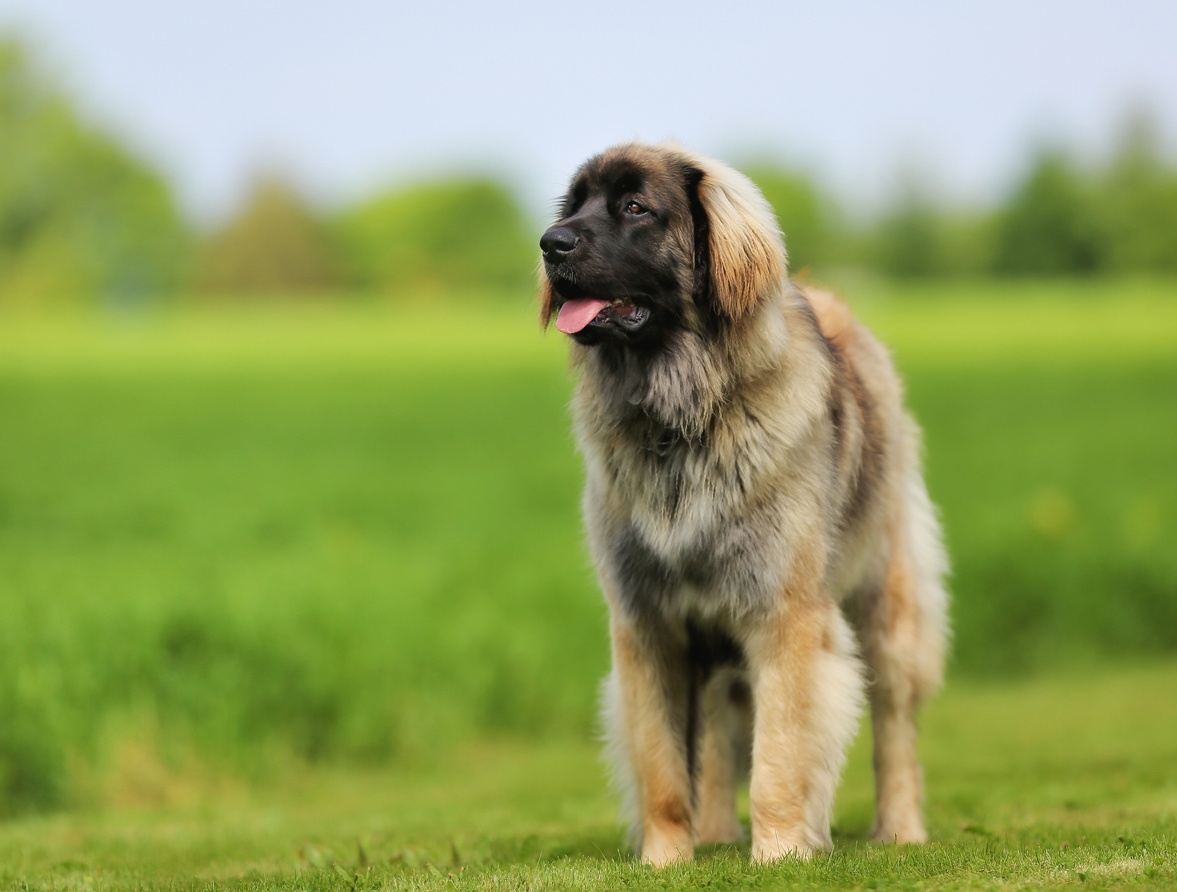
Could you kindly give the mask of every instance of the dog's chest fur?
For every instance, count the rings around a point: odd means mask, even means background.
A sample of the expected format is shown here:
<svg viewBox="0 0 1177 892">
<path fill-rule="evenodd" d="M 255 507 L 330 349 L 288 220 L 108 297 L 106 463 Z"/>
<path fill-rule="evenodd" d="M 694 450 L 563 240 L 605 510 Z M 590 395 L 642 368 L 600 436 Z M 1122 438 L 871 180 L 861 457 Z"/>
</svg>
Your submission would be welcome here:
<svg viewBox="0 0 1177 892">
<path fill-rule="evenodd" d="M 747 485 L 756 470 L 746 461 L 725 461 L 708 447 L 708 433 L 690 440 L 679 432 L 645 421 L 621 436 L 616 451 L 605 458 L 612 479 L 630 476 L 628 497 L 631 521 L 642 543 L 669 566 L 687 568 L 689 564 L 703 562 L 721 527 L 730 527 L 741 511 Z"/>
<path fill-rule="evenodd" d="M 790 488 L 782 477 L 789 465 L 789 452 L 806 446 L 805 423 L 784 415 L 774 401 L 726 403 L 699 433 L 690 435 L 637 411 L 581 425 L 581 437 L 588 467 L 588 518 L 591 536 L 605 547 L 594 550 L 611 558 L 615 566 L 606 568 L 622 600 L 641 612 L 653 611 L 665 615 L 744 613 L 770 601 L 780 593 L 789 569 L 791 513 L 803 499 L 789 501 Z"/>
</svg>

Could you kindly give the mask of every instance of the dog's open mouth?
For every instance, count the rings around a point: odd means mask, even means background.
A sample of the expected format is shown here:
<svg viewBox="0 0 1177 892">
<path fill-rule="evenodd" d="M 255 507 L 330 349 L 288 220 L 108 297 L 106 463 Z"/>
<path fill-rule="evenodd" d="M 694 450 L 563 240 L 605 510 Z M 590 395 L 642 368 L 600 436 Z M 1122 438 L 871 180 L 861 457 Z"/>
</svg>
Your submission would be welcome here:
<svg viewBox="0 0 1177 892">
<path fill-rule="evenodd" d="M 560 307 L 556 322 L 557 329 L 566 334 L 572 335 L 590 326 L 605 327 L 615 326 L 627 331 L 637 331 L 650 317 L 650 309 L 631 302 L 593 298 L 579 298 L 565 301 Z"/>
</svg>

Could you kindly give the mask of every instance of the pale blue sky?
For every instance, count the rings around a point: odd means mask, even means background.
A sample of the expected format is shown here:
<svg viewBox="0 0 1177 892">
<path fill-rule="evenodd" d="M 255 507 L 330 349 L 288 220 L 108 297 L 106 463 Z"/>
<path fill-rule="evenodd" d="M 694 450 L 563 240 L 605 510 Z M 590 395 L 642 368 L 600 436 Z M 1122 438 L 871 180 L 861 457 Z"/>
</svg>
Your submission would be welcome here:
<svg viewBox="0 0 1177 892">
<path fill-rule="evenodd" d="M 28 36 L 94 117 L 113 123 L 174 179 L 189 209 L 206 217 L 223 213 L 255 170 L 279 165 L 325 201 L 340 201 L 376 185 L 462 164 L 486 167 L 508 174 L 540 212 L 581 159 L 617 140 L 671 138 L 705 153 L 737 160 L 759 146 L 818 172 L 847 199 L 867 208 L 894 189 L 903 162 L 972 200 L 1006 185 L 1032 142 L 1062 137 L 1093 153 L 1103 149 L 1127 106 L 1147 102 L 1158 114 L 1172 143 L 1177 122 L 1177 4 L 1168 0 L 996 0 L 948 2 L 664 2 L 499 0 L 484 4 L 452 0 L 409 6 L 374 0 L 340 0 L 330 3 L 265 0 L 0 0 L 0 27 Z"/>
</svg>

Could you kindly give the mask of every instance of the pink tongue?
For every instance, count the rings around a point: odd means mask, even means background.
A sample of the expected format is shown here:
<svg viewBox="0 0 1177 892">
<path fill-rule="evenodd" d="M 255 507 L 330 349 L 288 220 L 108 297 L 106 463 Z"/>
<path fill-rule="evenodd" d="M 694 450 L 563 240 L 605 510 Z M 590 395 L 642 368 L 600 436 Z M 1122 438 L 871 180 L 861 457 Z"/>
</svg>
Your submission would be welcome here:
<svg viewBox="0 0 1177 892">
<path fill-rule="evenodd" d="M 578 332 L 587 326 L 611 302 L 601 299 L 574 299 L 566 302 L 561 306 L 556 323 L 557 329 L 566 334 L 572 334 Z"/>
</svg>

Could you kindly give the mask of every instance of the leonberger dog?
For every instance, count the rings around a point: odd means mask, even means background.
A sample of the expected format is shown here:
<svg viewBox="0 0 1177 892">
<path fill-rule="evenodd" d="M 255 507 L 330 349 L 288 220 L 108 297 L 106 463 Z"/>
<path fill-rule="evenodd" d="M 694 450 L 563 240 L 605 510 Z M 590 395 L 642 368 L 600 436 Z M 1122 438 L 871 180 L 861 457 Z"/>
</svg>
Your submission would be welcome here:
<svg viewBox="0 0 1177 892">
<path fill-rule="evenodd" d="M 572 406 L 587 476 L 583 507 L 591 551 L 610 614 L 612 669 L 605 685 L 605 715 L 618 777 L 628 794 L 634 836 L 644 861 L 658 866 L 692 857 L 695 844 L 739 841 L 735 791 L 750 763 L 751 856 L 757 863 L 829 849 L 835 788 L 866 697 L 871 705 L 877 798 L 874 839 L 902 843 L 923 842 L 922 779 L 916 752 L 915 710 L 941 681 L 947 634 L 944 553 L 938 521 L 923 480 L 919 429 L 904 409 L 900 382 L 884 347 L 831 295 L 793 283 L 787 275 L 785 247 L 772 209 L 751 181 L 731 168 L 670 145 L 628 144 L 587 160 L 572 179 L 554 224 L 542 235 L 541 319 L 568 335 L 578 380 Z"/>
</svg>

